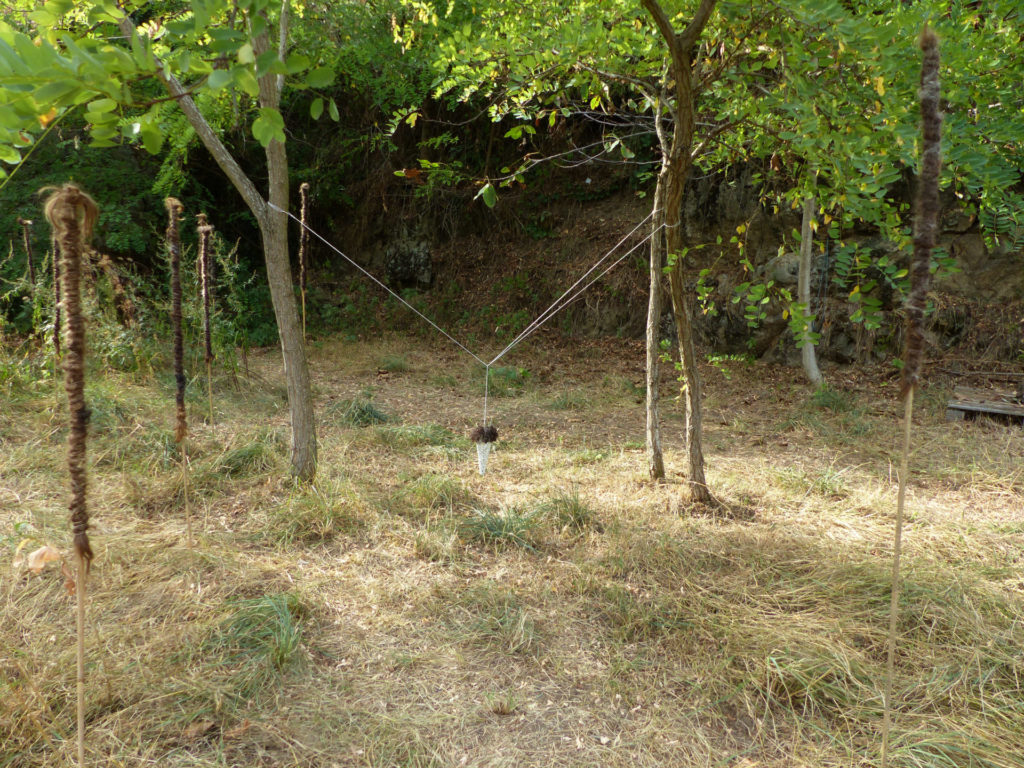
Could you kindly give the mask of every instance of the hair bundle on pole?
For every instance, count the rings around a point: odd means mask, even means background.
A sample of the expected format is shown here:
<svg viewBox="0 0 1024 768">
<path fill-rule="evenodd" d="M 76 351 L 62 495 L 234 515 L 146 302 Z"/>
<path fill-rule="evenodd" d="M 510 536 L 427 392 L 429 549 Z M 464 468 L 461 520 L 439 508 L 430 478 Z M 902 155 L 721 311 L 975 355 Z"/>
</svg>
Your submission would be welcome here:
<svg viewBox="0 0 1024 768">
<path fill-rule="evenodd" d="M 915 221 L 914 246 L 911 269 L 913 285 L 906 304 L 907 326 L 901 392 L 904 402 L 904 428 L 894 541 L 885 687 L 881 761 L 882 768 L 887 768 L 892 714 L 892 693 L 895 671 L 895 650 L 897 633 L 902 533 L 909 459 L 914 389 L 919 379 L 924 344 L 923 321 L 927 294 L 931 278 L 930 261 L 936 242 L 939 208 L 939 175 L 941 167 L 941 128 L 939 68 L 939 43 L 934 31 L 926 26 L 921 35 L 922 63 L 920 98 L 923 140 Z"/>
<path fill-rule="evenodd" d="M 209 247 L 213 227 L 207 223 L 207 217 L 205 213 L 198 213 L 197 218 L 197 230 L 199 238 L 199 250 L 197 260 L 200 277 L 201 296 L 203 305 L 203 318 L 205 353 L 205 360 L 207 376 L 209 411 L 209 421 L 212 426 L 214 420 L 212 374 L 212 364 L 214 357 L 212 348 L 211 329 L 212 275 L 212 258 Z"/>
<path fill-rule="evenodd" d="M 60 264 L 61 252 L 55 231 L 51 236 L 52 267 L 54 296 L 53 333 L 54 355 L 54 374 L 56 378 L 61 356 L 61 324 L 62 320 L 61 305 L 61 269 Z"/>
<path fill-rule="evenodd" d="M 19 216 L 17 220 L 22 227 L 23 241 L 26 257 L 33 298 L 35 294 L 36 280 L 35 267 L 32 247 L 31 242 L 31 228 L 34 221 L 25 219 Z"/>
<path fill-rule="evenodd" d="M 173 359 L 176 390 L 175 394 L 176 408 L 176 416 L 174 438 L 181 452 L 181 467 L 186 526 L 187 546 L 191 547 L 192 536 L 188 494 L 188 468 L 186 444 L 187 430 L 187 418 L 185 404 L 185 393 L 186 381 L 183 364 L 182 295 L 180 274 L 181 246 L 179 225 L 183 214 L 183 206 L 177 199 L 168 197 L 164 202 L 168 212 L 168 224 L 165 236 L 170 259 L 171 281 L 171 316 L 173 339 Z"/>
<path fill-rule="evenodd" d="M 63 361 L 69 412 L 68 465 L 70 484 L 69 507 L 77 566 L 77 716 L 79 765 L 84 765 L 84 702 L 85 680 L 84 662 L 85 582 L 93 556 L 88 535 L 86 448 L 89 414 L 84 395 L 85 327 L 81 304 L 81 264 L 83 253 L 98 215 L 98 208 L 90 197 L 71 183 L 52 191 L 44 206 L 44 212 L 53 229 L 54 242 L 58 244 L 63 260 L 62 270 L 64 285 L 63 298 L 67 316 L 67 342 Z"/>
<path fill-rule="evenodd" d="M 307 285 L 309 233 L 308 226 L 308 195 L 310 187 L 309 183 L 303 182 L 300 186 L 301 207 L 300 212 L 300 236 L 299 249 L 300 285 L 303 341 L 306 337 L 306 297 Z"/>
</svg>

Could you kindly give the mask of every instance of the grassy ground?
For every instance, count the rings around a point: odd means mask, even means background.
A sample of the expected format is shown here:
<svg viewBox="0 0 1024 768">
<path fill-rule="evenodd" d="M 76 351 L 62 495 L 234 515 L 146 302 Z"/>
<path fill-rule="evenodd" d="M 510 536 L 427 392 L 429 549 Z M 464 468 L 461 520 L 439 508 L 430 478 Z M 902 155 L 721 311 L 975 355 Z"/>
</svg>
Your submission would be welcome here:
<svg viewBox="0 0 1024 768">
<path fill-rule="evenodd" d="M 667 380 L 664 430 L 671 481 L 654 486 L 644 478 L 641 350 L 626 344 L 533 345 L 494 374 L 489 405 L 502 437 L 482 478 L 466 432 L 481 418 L 482 373 L 449 349 L 411 338 L 389 338 L 375 344 L 323 342 L 311 349 L 320 415 L 320 474 L 312 487 L 285 482 L 288 432 L 277 354 L 257 356 L 251 381 L 217 380 L 216 424 L 204 424 L 204 383 L 191 386 L 192 548 L 187 547 L 180 473 L 176 463 L 169 382 L 94 373 L 89 389 L 94 437 L 90 449 L 94 563 L 89 589 L 87 752 L 93 766 L 149 766 L 868 766 L 878 764 L 895 474 L 897 406 L 888 370 L 831 374 L 833 390 L 815 395 L 794 370 L 739 363 L 707 372 L 707 476 L 726 507 L 711 514 L 681 502 L 681 420 Z M 985 421 L 945 424 L 943 383 L 920 394 L 909 496 L 894 732 L 893 766 L 1024 766 L 1024 576 L 1024 436 L 1020 428 Z M 46 367 L 8 357 L 0 378 L 0 767 L 71 765 L 74 752 L 74 616 L 57 563 L 37 575 L 11 564 L 45 542 L 68 552 L 70 539 L 64 506 L 64 420 L 53 381 L 34 381 Z"/>
</svg>

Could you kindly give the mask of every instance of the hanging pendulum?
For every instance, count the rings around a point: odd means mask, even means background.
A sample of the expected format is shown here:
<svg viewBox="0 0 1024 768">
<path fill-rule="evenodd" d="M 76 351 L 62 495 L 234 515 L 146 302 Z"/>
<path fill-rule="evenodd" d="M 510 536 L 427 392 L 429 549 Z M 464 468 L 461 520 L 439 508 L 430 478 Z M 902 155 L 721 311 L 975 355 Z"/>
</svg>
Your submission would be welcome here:
<svg viewBox="0 0 1024 768">
<path fill-rule="evenodd" d="M 479 474 L 485 475 L 487 462 L 492 445 L 498 438 L 498 430 L 492 425 L 490 426 L 480 426 L 476 427 L 471 431 L 470 436 L 471 440 L 476 444 Z"/>
<path fill-rule="evenodd" d="M 483 418 L 482 425 L 474 428 L 470 434 L 470 439 L 476 444 L 479 474 L 485 475 L 487 462 L 492 445 L 498 438 L 498 430 L 492 425 L 487 425 L 487 410 L 489 390 L 489 364 L 485 368 L 485 392 Z"/>
</svg>

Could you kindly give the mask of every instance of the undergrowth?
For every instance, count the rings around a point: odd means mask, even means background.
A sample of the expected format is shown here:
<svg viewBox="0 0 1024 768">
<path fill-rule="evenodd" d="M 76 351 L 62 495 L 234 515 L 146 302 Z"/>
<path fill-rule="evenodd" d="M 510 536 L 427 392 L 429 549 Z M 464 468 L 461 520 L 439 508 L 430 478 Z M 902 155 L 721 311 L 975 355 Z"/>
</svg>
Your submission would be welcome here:
<svg viewBox="0 0 1024 768">
<path fill-rule="evenodd" d="M 675 475 L 663 484 L 647 483 L 641 437 L 607 437 L 628 418 L 618 380 L 579 383 L 581 409 L 548 407 L 564 390 L 530 380 L 531 396 L 498 401 L 502 462 L 480 477 L 463 425 L 473 423 L 462 402 L 425 399 L 435 372 L 411 367 L 379 388 L 403 404 L 403 423 L 363 418 L 341 395 L 367 385 L 339 380 L 320 426 L 320 474 L 310 486 L 287 479 L 287 429 L 270 358 L 253 355 L 253 375 L 217 401 L 225 406 L 216 426 L 197 423 L 189 437 L 195 542 L 186 549 L 178 456 L 170 433 L 168 392 L 158 378 L 107 370 L 90 385 L 95 431 L 89 459 L 97 554 L 90 579 L 87 687 L 88 757 L 94 765 L 213 767 L 227 765 L 484 765 L 497 753 L 516 765 L 844 766 L 877 764 L 885 663 L 893 490 L 884 440 L 893 427 L 875 395 L 836 391 L 769 406 L 743 406 L 744 392 L 761 391 L 759 364 L 732 372 L 730 424 L 709 423 L 709 479 L 726 502 L 753 510 L 744 518 L 686 508 Z M 1024 600 L 1019 579 L 1022 448 L 1017 427 L 988 423 L 947 425 L 938 406 L 923 415 L 909 503 L 894 699 L 892 768 L 1020 768 L 1024 725 Z M 64 421 L 43 349 L 5 348 L 7 401 L 0 424 L 0 767 L 33 768 L 74 762 L 73 616 L 58 562 L 35 574 L 14 561 L 47 543 L 66 553 L 71 542 L 64 511 Z M 353 367 L 373 371 L 382 356 L 370 347 Z M 418 338 L 395 353 L 421 355 Z"/>
</svg>

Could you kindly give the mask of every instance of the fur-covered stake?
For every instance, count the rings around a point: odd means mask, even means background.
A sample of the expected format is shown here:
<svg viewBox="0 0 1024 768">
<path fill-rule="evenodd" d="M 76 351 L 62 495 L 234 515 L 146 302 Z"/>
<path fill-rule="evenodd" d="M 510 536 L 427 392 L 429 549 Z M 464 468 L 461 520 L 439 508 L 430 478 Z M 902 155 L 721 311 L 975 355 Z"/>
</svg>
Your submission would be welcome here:
<svg viewBox="0 0 1024 768">
<path fill-rule="evenodd" d="M 914 392 L 919 379 L 924 344 L 923 321 L 926 299 L 931 277 L 930 262 L 938 228 L 939 202 L 939 178 L 941 167 L 941 127 L 939 65 L 939 40 L 929 27 L 925 27 L 920 38 L 922 57 L 920 100 L 922 139 L 912 263 L 911 267 L 912 287 L 906 305 L 907 325 L 901 393 L 904 402 L 903 439 L 894 535 L 885 684 L 883 694 L 883 708 L 881 768 L 889 768 L 889 746 L 892 719 L 896 648 L 898 637 L 898 611 L 901 586 L 901 559 L 902 535 L 908 474 Z"/>
<path fill-rule="evenodd" d="M 485 475 L 487 462 L 492 445 L 498 440 L 498 430 L 492 425 L 486 426 L 477 426 L 470 433 L 470 439 L 476 444 L 478 461 L 479 475 Z"/>
<path fill-rule="evenodd" d="M 31 229 L 33 221 L 25 219 L 19 216 L 16 221 L 22 226 L 24 250 L 25 249 L 29 277 L 33 298 L 35 293 L 36 283 L 36 278 L 33 252 L 31 242 Z"/>
<path fill-rule="evenodd" d="M 85 324 L 81 303 L 81 273 L 82 259 L 99 213 L 96 203 L 76 186 L 67 184 L 52 191 L 44 206 L 44 214 L 52 226 L 54 242 L 58 245 L 62 260 L 63 301 L 67 319 L 65 352 L 63 357 L 64 384 L 68 402 L 69 427 L 67 460 L 70 483 L 69 509 L 72 523 L 73 545 L 77 562 L 76 592 L 77 608 L 77 689 L 78 760 L 81 767 L 85 764 L 84 742 L 85 724 L 84 714 L 85 678 L 84 652 L 85 622 L 85 582 L 93 556 L 88 534 L 86 447 L 89 415 L 84 393 L 85 363 Z"/>
<path fill-rule="evenodd" d="M 169 196 L 165 201 L 165 206 L 168 212 L 168 224 L 165 235 L 166 245 L 170 261 L 171 283 L 171 320 L 173 339 L 173 350 L 174 372 L 176 386 L 175 397 L 176 407 L 174 439 L 180 450 L 183 498 L 185 514 L 187 547 L 191 548 L 192 537 L 191 516 L 189 503 L 188 464 L 186 440 L 188 432 L 185 393 L 187 380 L 184 372 L 183 357 L 182 294 L 180 272 L 182 249 L 180 237 L 180 225 L 184 209 L 180 201 Z"/>
<path fill-rule="evenodd" d="M 212 260 L 210 252 L 210 238 L 214 228 L 208 224 L 206 213 L 198 213 L 197 218 L 198 247 L 197 264 L 200 280 L 200 288 L 203 307 L 203 329 L 205 349 L 205 359 L 207 378 L 207 388 L 209 411 L 209 424 L 213 424 L 214 420 L 212 374 L 212 363 L 214 358 L 212 345 L 211 326 L 212 282 Z"/>
</svg>

